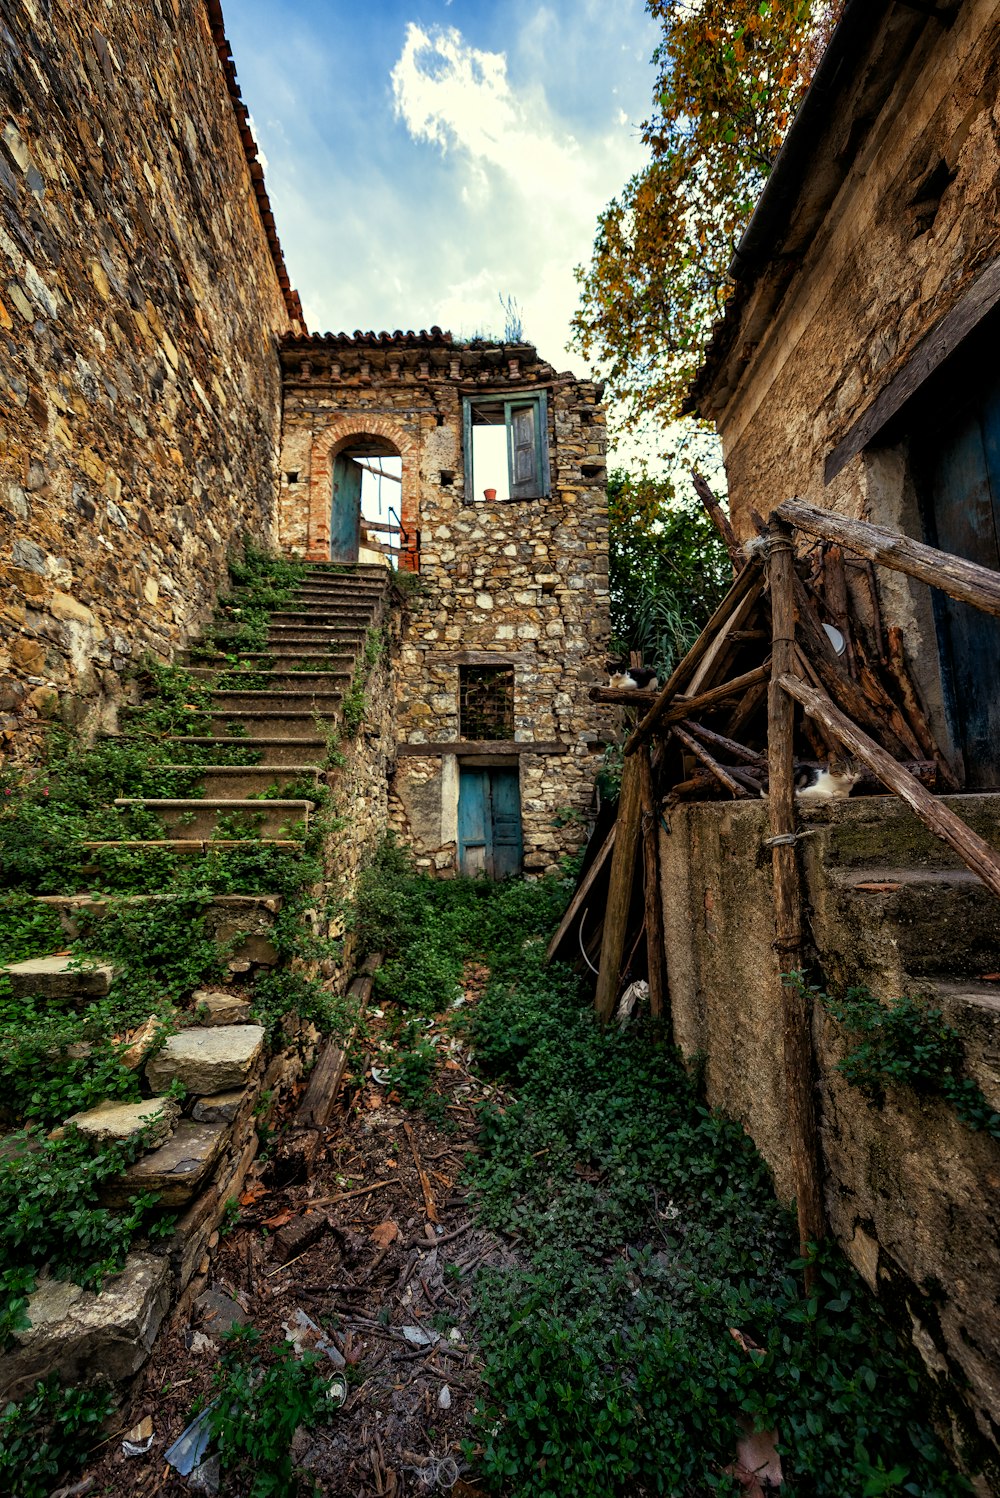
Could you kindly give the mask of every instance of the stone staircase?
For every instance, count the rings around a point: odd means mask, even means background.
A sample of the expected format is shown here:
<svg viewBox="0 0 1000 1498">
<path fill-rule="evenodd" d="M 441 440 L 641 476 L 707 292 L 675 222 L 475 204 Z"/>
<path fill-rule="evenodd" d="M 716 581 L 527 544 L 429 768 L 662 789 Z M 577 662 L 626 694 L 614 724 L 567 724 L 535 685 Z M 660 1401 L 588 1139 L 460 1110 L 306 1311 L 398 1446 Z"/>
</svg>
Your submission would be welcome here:
<svg viewBox="0 0 1000 1498">
<path fill-rule="evenodd" d="M 803 813 L 802 821 L 812 834 L 803 841 L 813 936 L 830 980 L 840 988 L 866 983 L 880 998 L 918 992 L 931 998 L 970 1042 L 969 1055 L 975 1072 L 977 1054 L 1000 1060 L 1000 983 L 985 976 L 1000 975 L 1000 902 L 897 797 L 881 796 L 853 799 Z M 1000 793 L 950 795 L 941 799 L 993 847 L 1000 847 Z M 978 1079 L 996 1107 L 1000 1100 L 999 1074 L 988 1065 Z"/>
<path fill-rule="evenodd" d="M 315 807 L 308 795 L 254 799 L 289 782 L 321 784 L 339 709 L 369 628 L 380 620 L 389 576 L 382 567 L 336 568 L 312 565 L 289 606 L 271 615 L 267 651 L 240 658 L 238 670 L 253 670 L 252 687 L 233 688 L 234 660 L 221 653 L 188 669 L 210 689 L 212 735 L 170 737 L 177 756 L 167 769 L 202 787 L 204 795 L 162 799 L 124 796 L 113 803 L 123 812 L 152 813 L 163 829 L 160 837 L 106 839 L 85 845 L 95 851 L 110 847 L 191 854 L 260 843 L 292 853 L 302 848 Z M 274 1085 L 261 1026 L 249 1023 L 246 1002 L 224 991 L 197 991 L 190 1000 L 193 1021 L 145 1058 L 157 1036 L 152 1023 L 147 1045 L 136 1050 L 134 1066 L 143 1066 L 145 1103 L 104 1103 L 68 1121 L 97 1141 L 143 1138 L 146 1148 L 124 1175 L 107 1181 L 102 1193 L 108 1206 L 120 1205 L 138 1190 L 153 1192 L 164 1207 L 184 1212 L 164 1256 L 133 1252 L 114 1297 L 95 1297 L 145 1323 L 146 1350 L 167 1306 L 195 1272 L 228 1198 L 238 1195 L 256 1149 L 253 1110 L 262 1088 Z M 215 896 L 205 918 L 208 930 L 230 945 L 230 976 L 277 963 L 278 953 L 267 934 L 283 903 L 277 894 L 251 890 Z M 8 967 L 13 993 L 80 1007 L 114 992 L 114 970 L 108 963 L 55 955 Z M 69 1380 L 81 1372 L 74 1364 L 79 1306 L 75 1301 L 72 1325 L 29 1306 L 33 1329 L 18 1336 L 16 1349 L 0 1362 L 0 1394 L 14 1394 L 39 1372 L 58 1367 Z M 102 906 L 102 896 L 68 894 L 38 897 L 57 910 L 68 938 L 75 935 L 78 914 Z M 255 765 L 189 763 L 186 748 L 230 750 L 235 744 L 258 757 Z M 169 896 L 128 896 L 151 906 Z M 240 599 L 235 595 L 225 606 L 237 620 Z M 162 1095 L 184 1091 L 182 1106 Z M 125 1335 L 111 1327 L 111 1342 Z"/>
</svg>

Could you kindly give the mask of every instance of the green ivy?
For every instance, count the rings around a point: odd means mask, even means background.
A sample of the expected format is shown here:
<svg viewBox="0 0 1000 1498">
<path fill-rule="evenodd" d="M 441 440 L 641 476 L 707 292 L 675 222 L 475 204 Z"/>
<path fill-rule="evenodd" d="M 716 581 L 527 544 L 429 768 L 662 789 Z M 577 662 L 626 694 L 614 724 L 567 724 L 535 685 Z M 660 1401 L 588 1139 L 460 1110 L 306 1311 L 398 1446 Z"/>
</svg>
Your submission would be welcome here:
<svg viewBox="0 0 1000 1498">
<path fill-rule="evenodd" d="M 837 1069 L 870 1100 L 881 1106 L 886 1084 L 906 1085 L 920 1096 L 938 1096 L 950 1104 L 970 1130 L 985 1132 L 1000 1141 L 1000 1114 L 993 1110 L 978 1084 L 965 1074 L 965 1052 L 961 1035 L 944 1019 L 942 1011 L 923 999 L 906 996 L 886 1002 L 879 1001 L 866 986 L 849 988 L 842 997 L 836 998 L 820 988 L 806 984 L 802 973 L 787 974 L 784 981 L 821 1006 L 849 1032 L 854 1043 L 846 1055 L 837 1063 Z"/>
<path fill-rule="evenodd" d="M 56 1487 L 60 1478 L 75 1470 L 84 1451 L 98 1443 L 102 1427 L 114 1408 L 112 1391 L 106 1387 L 62 1387 L 54 1374 L 47 1379 L 37 1382 L 31 1392 L 16 1403 L 8 1403 L 0 1413 L 0 1490 L 9 1498 L 46 1498 Z"/>
</svg>

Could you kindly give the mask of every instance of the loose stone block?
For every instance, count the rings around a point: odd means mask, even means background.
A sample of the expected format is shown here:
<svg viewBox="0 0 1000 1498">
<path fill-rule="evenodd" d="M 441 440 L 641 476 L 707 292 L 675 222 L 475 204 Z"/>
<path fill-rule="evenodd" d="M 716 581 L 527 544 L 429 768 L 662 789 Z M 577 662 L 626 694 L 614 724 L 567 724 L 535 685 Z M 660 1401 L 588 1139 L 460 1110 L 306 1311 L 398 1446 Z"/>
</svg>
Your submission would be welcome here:
<svg viewBox="0 0 1000 1498">
<path fill-rule="evenodd" d="M 149 1253 L 130 1253 L 121 1273 L 106 1279 L 99 1295 L 66 1281 L 43 1280 L 27 1305 L 32 1327 L 15 1335 L 13 1349 L 0 1359 L 0 1401 L 17 1400 L 27 1393 L 37 1379 L 55 1372 L 68 1385 L 99 1374 L 114 1382 L 133 1375 L 145 1362 L 170 1303 L 170 1274 L 168 1261 Z"/>
<path fill-rule="evenodd" d="M 64 999 L 105 997 L 109 992 L 113 978 L 113 967 L 109 964 L 79 965 L 79 960 L 69 956 L 50 956 L 16 963 L 3 970 L 9 978 L 14 998 L 34 995 L 49 999 Z"/>
<path fill-rule="evenodd" d="M 231 1025 L 223 1027 L 193 1028 L 171 1037 L 163 1048 L 147 1065 L 146 1077 L 153 1092 L 165 1091 L 176 1078 L 189 1092 L 201 1096 L 220 1092 L 245 1085 L 263 1050 L 264 1028 L 257 1025 Z"/>
<path fill-rule="evenodd" d="M 245 1090 L 231 1090 L 198 1099 L 193 1106 L 192 1115 L 196 1121 L 208 1123 L 231 1122 L 235 1119 L 246 1096 Z"/>
<path fill-rule="evenodd" d="M 110 1206 L 124 1205 L 133 1195 L 143 1192 L 154 1192 L 163 1207 L 180 1206 L 191 1200 L 207 1177 L 222 1151 L 229 1134 L 229 1126 L 224 1122 L 210 1124 L 182 1120 L 172 1137 L 161 1147 L 145 1155 L 122 1174 L 103 1183 L 100 1191 L 101 1201 Z"/>
<path fill-rule="evenodd" d="M 191 996 L 202 1026 L 211 1027 L 248 1023 L 251 1017 L 250 1004 L 246 999 L 240 996 L 212 990 L 198 990 Z"/>
<path fill-rule="evenodd" d="M 150 1099 L 139 1102 L 119 1102 L 108 1100 L 89 1110 L 75 1114 L 65 1121 L 64 1129 L 73 1126 L 96 1144 L 131 1140 L 148 1130 L 148 1147 L 153 1148 L 163 1143 L 173 1131 L 180 1116 L 180 1106 L 170 1099 Z"/>
</svg>

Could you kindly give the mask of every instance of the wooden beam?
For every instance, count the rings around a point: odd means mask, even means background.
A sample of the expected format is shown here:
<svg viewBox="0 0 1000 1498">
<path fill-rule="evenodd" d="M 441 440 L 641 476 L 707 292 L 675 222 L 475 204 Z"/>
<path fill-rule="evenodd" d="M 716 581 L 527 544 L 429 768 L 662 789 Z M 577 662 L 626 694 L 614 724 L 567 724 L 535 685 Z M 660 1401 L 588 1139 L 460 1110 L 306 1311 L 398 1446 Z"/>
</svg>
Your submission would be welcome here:
<svg viewBox="0 0 1000 1498">
<path fill-rule="evenodd" d="M 640 799 L 643 848 L 645 927 L 651 1017 L 660 1018 L 667 1012 L 667 984 L 662 899 L 659 864 L 658 810 L 655 798 L 652 769 L 648 753 L 644 751 L 636 757 L 640 772 Z"/>
<path fill-rule="evenodd" d="M 911 356 L 829 454 L 825 465 L 824 478 L 828 485 L 849 461 L 871 443 L 927 379 L 957 349 L 959 345 L 1000 302 L 1000 256 L 988 263 L 965 293 L 918 344 Z"/>
<path fill-rule="evenodd" d="M 731 621 L 733 615 L 751 592 L 759 593 L 761 584 L 761 567 L 755 560 L 749 563 L 734 581 L 729 591 L 685 657 L 680 661 L 650 709 L 632 733 L 625 747 L 625 757 L 633 755 L 640 745 L 646 741 L 672 701 L 693 676 L 699 664 L 713 645 L 720 630 Z"/>
<path fill-rule="evenodd" d="M 672 707 L 662 715 L 661 726 L 666 726 L 696 714 L 712 709 L 753 688 L 767 682 L 770 675 L 770 658 L 767 663 L 719 685 L 692 696 L 679 696 Z"/>
<path fill-rule="evenodd" d="M 609 890 L 604 919 L 604 930 L 594 1004 L 597 1017 L 603 1025 L 607 1023 L 613 1012 L 619 983 L 634 877 L 641 816 L 641 762 L 633 756 L 624 764 L 617 820 L 617 833 L 614 845 Z"/>
<path fill-rule="evenodd" d="M 992 892 L 1000 898 L 1000 856 L 954 813 L 926 790 L 913 776 L 835 706 L 825 694 L 809 686 L 793 673 L 782 673 L 778 681 L 784 692 L 802 704 L 806 712 L 818 721 L 864 764 L 891 791 L 900 796 L 933 833 L 947 843 Z"/>
<path fill-rule="evenodd" d="M 505 757 L 526 754 L 554 755 L 569 753 L 570 745 L 556 741 L 495 741 L 438 741 L 426 743 L 397 743 L 395 750 L 396 756 L 431 757 L 454 755 L 461 757 L 494 755 Z"/>
<path fill-rule="evenodd" d="M 746 788 L 730 774 L 728 770 L 717 762 L 704 746 L 695 739 L 683 728 L 675 724 L 672 730 L 675 737 L 698 759 L 705 765 L 708 770 L 730 793 L 735 799 L 745 799 L 748 795 Z"/>
<path fill-rule="evenodd" d="M 768 703 L 768 803 L 771 835 L 775 929 L 774 949 L 778 959 L 783 1021 L 783 1050 L 789 1141 L 796 1191 L 800 1255 L 808 1258 L 809 1244 L 820 1241 L 826 1232 L 821 1184 L 819 1141 L 816 1116 L 811 1019 L 806 996 L 785 983 L 784 974 L 804 970 L 801 880 L 794 834 L 796 829 L 794 744 L 794 705 L 780 684 L 795 665 L 795 555 L 791 529 L 776 521 L 770 531 L 768 558 L 772 622 L 772 675 Z M 813 1272 L 806 1271 L 807 1290 L 812 1288 Z"/>
<path fill-rule="evenodd" d="M 763 768 L 767 763 L 767 756 L 740 743 L 691 720 L 683 720 L 681 725 L 685 730 L 705 743 L 721 750 L 742 763 Z"/>
<path fill-rule="evenodd" d="M 582 910 L 586 899 L 611 854 L 616 839 L 617 821 L 611 828 L 597 855 L 584 876 L 565 911 L 558 927 L 547 947 L 545 959 L 546 963 L 552 961 Z"/>
<path fill-rule="evenodd" d="M 885 528 L 863 521 L 853 520 L 793 498 L 780 504 L 775 513 L 783 520 L 809 534 L 836 541 L 867 559 L 918 579 L 956 599 L 1000 618 L 1000 573 Z"/>
<path fill-rule="evenodd" d="M 588 694 L 591 701 L 612 705 L 631 707 L 649 707 L 655 702 L 658 694 L 657 690 L 602 687 L 592 687 Z"/>
<path fill-rule="evenodd" d="M 741 601 L 728 619 L 719 630 L 713 643 L 705 653 L 692 676 L 688 688 L 690 694 L 695 694 L 722 675 L 738 644 L 732 637 L 743 632 L 743 627 L 756 611 L 759 601 L 759 594 L 752 589 Z"/>
</svg>

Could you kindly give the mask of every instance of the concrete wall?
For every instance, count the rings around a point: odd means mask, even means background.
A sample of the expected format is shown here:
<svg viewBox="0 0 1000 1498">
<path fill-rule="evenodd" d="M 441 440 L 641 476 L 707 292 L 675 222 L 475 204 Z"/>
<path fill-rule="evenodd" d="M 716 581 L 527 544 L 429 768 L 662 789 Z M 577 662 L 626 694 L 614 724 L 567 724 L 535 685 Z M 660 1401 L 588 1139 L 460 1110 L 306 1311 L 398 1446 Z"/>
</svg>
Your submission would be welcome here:
<svg viewBox="0 0 1000 1498">
<path fill-rule="evenodd" d="M 244 530 L 264 542 L 273 536 L 281 391 L 276 337 L 289 328 L 293 298 L 281 289 L 280 253 L 263 222 L 252 142 L 234 103 L 219 50 L 221 17 L 206 0 L 25 1 L 10 20 L 19 63 L 0 75 L 0 706 L 0 749 L 29 751 L 41 718 L 58 714 L 73 724 L 111 723 L 123 673 L 144 649 L 167 658 L 204 616 L 225 574 L 225 551 Z"/>
<path fill-rule="evenodd" d="M 589 687 L 604 680 L 609 631 L 604 421 L 599 386 L 552 371 L 530 347 L 462 346 L 432 329 L 432 334 L 294 339 L 284 346 L 285 394 L 280 533 L 286 551 L 318 557 L 329 544 L 332 457 L 363 435 L 402 456 L 402 513 L 412 549 L 405 561 L 419 576 L 418 590 L 407 599 L 394 675 L 399 746 L 390 807 L 393 823 L 426 867 L 449 872 L 456 859 L 458 767 L 454 755 L 437 750 L 421 755 L 419 745 L 459 744 L 459 664 L 511 663 L 515 672 L 515 749 L 505 757 L 519 767 L 526 872 L 552 869 L 583 840 L 607 714 L 588 700 Z M 551 494 L 543 499 L 507 504 L 465 501 L 462 396 L 534 388 L 547 390 Z M 554 745 L 559 752 L 530 753 L 531 743 Z"/>
<path fill-rule="evenodd" d="M 813 1022 L 827 1215 L 836 1239 L 926 1362 L 945 1427 L 950 1425 L 956 1447 L 985 1462 L 995 1491 L 1000 1491 L 1000 1372 L 996 1352 L 1000 1339 L 1000 1144 L 966 1127 L 949 1105 L 902 1087 L 888 1086 L 882 1107 L 870 1102 L 835 1069 L 850 1044 L 839 1023 L 817 1010 Z M 908 992 L 930 995 L 964 1039 L 967 1069 L 1000 1111 L 1000 993 L 977 979 L 996 966 L 1000 935 L 994 900 L 894 797 L 866 797 L 803 813 L 803 859 L 814 966 L 834 993 L 848 984 L 868 983 L 880 999 Z M 766 805 L 748 803 L 684 805 L 670 812 L 670 833 L 661 831 L 662 882 L 673 1032 L 686 1057 L 700 1059 L 709 1102 L 742 1123 L 774 1171 L 777 1194 L 788 1203 L 793 1195 L 783 1068 L 781 986 L 775 953 Z M 1000 829 L 1000 797 L 948 797 L 957 812 L 994 843 Z"/>
</svg>

